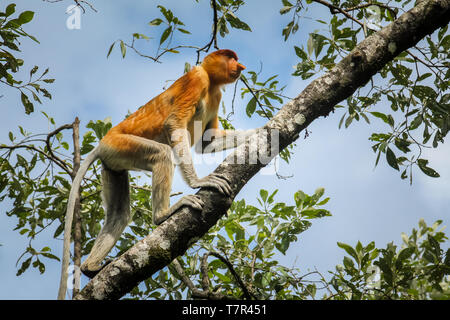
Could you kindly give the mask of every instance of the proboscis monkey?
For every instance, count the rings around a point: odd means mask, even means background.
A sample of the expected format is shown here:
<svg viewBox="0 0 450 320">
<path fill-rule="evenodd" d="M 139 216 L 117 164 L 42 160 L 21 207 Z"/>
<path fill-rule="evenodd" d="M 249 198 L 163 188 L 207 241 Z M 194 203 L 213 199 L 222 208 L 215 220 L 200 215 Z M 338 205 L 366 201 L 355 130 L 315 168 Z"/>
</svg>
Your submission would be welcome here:
<svg viewBox="0 0 450 320">
<path fill-rule="evenodd" d="M 195 195 L 186 195 L 170 208 L 169 200 L 175 163 L 177 159 L 182 175 L 187 184 L 192 188 L 211 187 L 226 195 L 231 194 L 231 189 L 226 178 L 218 174 L 211 174 L 203 178 L 198 178 L 192 163 L 190 147 L 197 143 L 196 151 L 208 152 L 217 151 L 236 146 L 244 141 L 243 137 L 253 134 L 254 130 L 241 131 L 219 130 L 218 110 L 221 97 L 221 87 L 238 79 L 244 66 L 237 62 L 238 58 L 235 52 L 226 49 L 216 51 L 206 56 L 201 65 L 195 67 L 173 83 L 168 89 L 150 101 L 115 127 L 111 128 L 92 152 L 87 155 L 74 180 L 70 193 L 65 221 L 63 258 L 60 288 L 57 298 L 64 299 L 67 286 L 67 271 L 70 255 L 70 235 L 75 201 L 83 178 L 91 164 L 97 159 L 101 159 L 102 167 L 103 201 L 106 213 L 104 225 L 99 234 L 88 257 L 81 266 L 82 273 L 92 278 L 105 266 L 100 264 L 112 248 L 131 219 L 129 189 L 128 170 L 143 170 L 152 172 L 152 200 L 153 212 L 152 219 L 155 224 L 160 224 L 182 206 L 188 206 L 201 211 L 203 204 L 202 200 Z M 194 129 L 200 122 L 202 133 L 198 138 L 194 133 Z M 216 139 L 203 139 L 202 135 L 207 132 Z"/>
</svg>

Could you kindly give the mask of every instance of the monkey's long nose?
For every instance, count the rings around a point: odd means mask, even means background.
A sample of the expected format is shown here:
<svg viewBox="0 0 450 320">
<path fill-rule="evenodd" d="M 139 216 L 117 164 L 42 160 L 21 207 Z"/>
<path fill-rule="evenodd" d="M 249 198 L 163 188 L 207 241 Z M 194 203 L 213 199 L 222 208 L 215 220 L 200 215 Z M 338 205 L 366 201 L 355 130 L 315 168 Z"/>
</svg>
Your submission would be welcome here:
<svg viewBox="0 0 450 320">
<path fill-rule="evenodd" d="M 243 65 L 239 63 L 238 62 L 238 68 L 241 70 L 243 70 L 247 68 Z"/>
</svg>

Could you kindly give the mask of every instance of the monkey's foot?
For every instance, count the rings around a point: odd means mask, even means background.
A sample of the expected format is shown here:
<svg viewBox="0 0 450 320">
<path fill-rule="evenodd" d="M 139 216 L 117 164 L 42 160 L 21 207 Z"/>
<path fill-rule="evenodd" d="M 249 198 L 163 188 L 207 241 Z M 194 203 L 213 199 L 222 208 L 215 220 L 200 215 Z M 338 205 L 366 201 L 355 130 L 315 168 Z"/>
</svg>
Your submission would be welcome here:
<svg viewBox="0 0 450 320">
<path fill-rule="evenodd" d="M 195 195 L 187 195 L 180 199 L 180 206 L 181 206 L 185 205 L 197 210 L 203 210 L 204 203 L 202 199 L 199 196 Z"/>
<path fill-rule="evenodd" d="M 114 260 L 109 258 L 107 259 L 106 259 L 104 264 L 97 270 L 90 270 L 82 268 L 81 267 L 81 272 L 86 276 L 91 279 L 93 278 L 102 270 Z"/>
<path fill-rule="evenodd" d="M 180 200 L 170 208 L 165 213 L 161 215 L 156 212 L 154 214 L 153 222 L 155 225 L 159 225 L 166 220 L 177 211 L 180 207 L 184 206 L 188 206 L 194 209 L 198 210 L 202 210 L 204 205 L 204 203 L 199 196 L 195 195 L 187 195 L 183 197 Z"/>
<path fill-rule="evenodd" d="M 196 181 L 196 182 L 192 183 L 191 187 L 195 188 L 208 187 L 217 189 L 219 192 L 227 196 L 230 196 L 232 192 L 229 179 L 222 174 L 214 173 L 210 174 L 210 175 Z"/>
</svg>

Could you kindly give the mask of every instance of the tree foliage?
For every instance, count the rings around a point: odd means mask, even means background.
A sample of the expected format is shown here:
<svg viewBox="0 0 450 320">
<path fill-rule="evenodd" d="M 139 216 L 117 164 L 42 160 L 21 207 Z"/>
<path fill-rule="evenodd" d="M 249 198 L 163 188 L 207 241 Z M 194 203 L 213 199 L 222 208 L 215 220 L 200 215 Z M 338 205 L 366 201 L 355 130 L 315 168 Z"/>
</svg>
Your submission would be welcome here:
<svg viewBox="0 0 450 320">
<path fill-rule="evenodd" d="M 429 227 L 421 220 L 410 236 L 402 235 L 404 243 L 399 248 L 392 243 L 379 250 L 372 241 L 364 247 L 359 241 L 354 247 L 341 243 L 337 243 L 348 255 L 328 278 L 317 270 L 302 274 L 299 269 L 282 266 L 278 260 L 310 225 L 312 220 L 329 216 L 329 211 L 322 208 L 330 199 L 323 199 L 324 190 L 320 187 L 312 196 L 297 190 L 292 206 L 275 200 L 277 191 L 259 190 L 258 207 L 249 205 L 243 200 L 234 202 L 228 214 L 184 255 L 131 291 L 130 298 L 178 299 L 182 298 L 337 299 L 449 299 L 450 252 L 444 253 L 441 246 L 447 238 L 439 228 L 441 220 Z M 393 59 L 370 81 L 335 109 L 342 114 L 339 126 L 347 128 L 353 123 L 362 119 L 370 125 L 377 120 L 387 129 L 370 135 L 376 166 L 382 157 L 389 166 L 400 172 L 400 178 L 412 180 L 414 167 L 432 178 L 440 175 L 422 155 L 424 148 L 437 148 L 443 143 L 450 127 L 449 60 L 450 36 L 445 26 Z M 41 112 L 55 131 L 43 134 L 34 134 L 19 126 L 17 132 L 9 132 L 9 144 L 0 144 L 0 202 L 10 198 L 14 207 L 5 213 L 17 220 L 16 230 L 30 241 L 19 258 L 18 276 L 32 266 L 44 274 L 46 259 L 59 259 L 49 246 L 36 248 L 33 243 L 37 236 L 51 225 L 55 226 L 54 239 L 61 235 L 73 169 L 70 142 L 62 131 L 73 127 L 69 124 L 57 127 L 53 117 Z M 303 17 L 308 10 L 326 7 L 331 16 L 309 21 L 317 26 L 317 30 L 309 34 L 306 44 L 295 43 L 291 48 L 299 60 L 291 76 L 311 80 L 331 69 L 360 42 L 414 5 L 410 0 L 397 0 L 386 3 L 371 1 L 282 0 L 279 13 L 289 18 L 286 26 L 280 26 L 280 37 L 289 42 L 304 22 Z M 120 39 L 112 43 L 107 53 L 109 58 L 117 44 L 124 59 L 129 49 L 140 56 L 160 63 L 165 54 L 176 54 L 184 50 L 194 50 L 197 61 L 233 29 L 242 32 L 252 32 L 252 27 L 239 12 L 240 7 L 252 4 L 243 0 L 212 0 L 212 33 L 210 41 L 205 45 L 191 44 L 189 27 L 172 10 L 161 5 L 154 5 L 158 16 L 153 16 L 148 24 L 157 37 L 135 31 L 130 43 Z M 21 39 L 28 39 L 39 42 L 22 28 L 33 19 L 34 13 L 28 10 L 15 15 L 15 4 L 9 4 L 0 14 L 0 82 L 4 85 L 17 89 L 26 114 L 34 112 L 33 101 L 41 103 L 40 95 L 51 99 L 51 94 L 41 85 L 53 83 L 54 79 L 47 79 L 48 68 L 38 76 L 39 67 L 30 69 L 28 81 L 18 80 L 16 75 L 25 62 L 17 56 Z M 261 71 L 247 70 L 234 90 L 240 90 L 241 99 L 247 99 L 246 116 L 271 119 L 288 98 L 277 74 L 262 78 Z M 91 167 L 83 183 L 81 201 L 82 255 L 88 254 L 99 231 L 104 214 L 101 202 L 100 167 L 98 163 Z M 131 201 L 133 220 L 121 237 L 111 255 L 118 256 L 155 228 L 151 223 L 151 186 L 142 183 L 139 175 L 131 177 Z M 81 142 L 81 155 L 86 155 L 111 127 L 110 119 L 90 121 Z M 229 116 L 234 112 L 234 97 L 228 115 L 220 119 L 224 127 L 232 127 Z M 140 41 L 148 41 L 153 53 L 139 51 L 136 44 Z M 289 162 L 292 147 L 282 150 L 280 157 Z M 191 67 L 186 62 L 186 72 Z"/>
<path fill-rule="evenodd" d="M 436 221 L 432 226 L 428 226 L 422 218 L 417 229 L 413 229 L 410 236 L 402 232 L 403 243 L 399 249 L 392 241 L 383 249 L 376 249 L 374 241 L 365 246 L 358 242 L 354 248 L 346 244 L 338 243 L 338 246 L 345 250 L 348 255 L 343 260 L 343 264 L 337 266 L 330 283 L 334 291 L 329 297 L 333 299 L 387 299 L 422 300 L 431 299 L 446 300 L 450 299 L 450 248 L 445 253 L 441 247 L 448 239 L 440 227 L 442 221 Z"/>
<path fill-rule="evenodd" d="M 55 79 L 43 78 L 49 72 L 48 68 L 38 76 L 39 67 L 35 66 L 30 70 L 28 80 L 19 80 L 14 76 L 24 64 L 24 60 L 18 58 L 17 53 L 21 51 L 19 46 L 21 41 L 28 38 L 39 44 L 39 42 L 35 37 L 29 34 L 24 30 L 23 26 L 31 22 L 34 16 L 34 11 L 24 11 L 14 18 L 16 10 L 16 4 L 11 3 L 2 11 L 0 11 L 0 36 L 2 40 L 0 43 L 0 83 L 7 86 L 17 89 L 20 93 L 20 99 L 25 109 L 25 113 L 30 115 L 34 110 L 34 102 L 42 103 L 40 95 L 51 100 L 51 94 L 41 85 L 53 83 Z"/>
</svg>

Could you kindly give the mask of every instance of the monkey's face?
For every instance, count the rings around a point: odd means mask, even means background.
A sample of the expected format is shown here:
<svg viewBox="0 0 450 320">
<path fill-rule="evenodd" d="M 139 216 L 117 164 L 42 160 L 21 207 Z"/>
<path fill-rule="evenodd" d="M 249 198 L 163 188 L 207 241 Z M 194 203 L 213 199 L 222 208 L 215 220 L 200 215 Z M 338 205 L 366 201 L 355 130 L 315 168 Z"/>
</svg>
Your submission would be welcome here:
<svg viewBox="0 0 450 320">
<path fill-rule="evenodd" d="M 238 79 L 241 73 L 241 71 L 245 69 L 246 67 L 238 62 L 237 61 L 237 60 L 232 57 L 228 59 L 228 70 L 230 81 L 231 82 L 233 82 Z"/>
<path fill-rule="evenodd" d="M 231 83 L 235 81 L 240 77 L 241 71 L 245 69 L 245 66 L 237 62 L 238 56 L 232 51 L 227 49 L 223 49 L 214 52 L 206 56 L 202 64 L 203 67 L 207 72 L 211 80 L 216 84 L 224 84 Z"/>
</svg>

